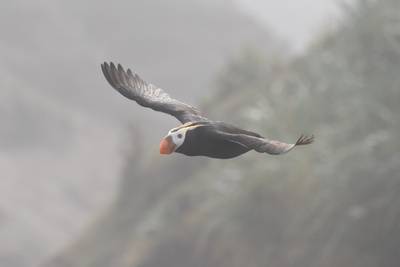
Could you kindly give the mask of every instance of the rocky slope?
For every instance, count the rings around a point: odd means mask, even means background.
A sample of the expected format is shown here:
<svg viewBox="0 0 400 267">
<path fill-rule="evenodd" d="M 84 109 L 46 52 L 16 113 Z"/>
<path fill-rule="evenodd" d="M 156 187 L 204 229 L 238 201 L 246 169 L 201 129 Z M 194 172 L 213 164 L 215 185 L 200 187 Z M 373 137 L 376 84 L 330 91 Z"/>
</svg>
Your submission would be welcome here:
<svg viewBox="0 0 400 267">
<path fill-rule="evenodd" d="M 171 127 L 178 123 L 172 119 L 138 107 L 125 100 L 108 86 L 101 74 L 100 63 L 106 60 L 114 60 L 132 68 L 154 83 L 161 85 L 184 100 L 192 103 L 209 92 L 209 83 L 216 69 L 232 54 L 246 44 L 257 44 L 269 51 L 279 51 L 278 46 L 267 33 L 224 1 L 211 2 L 174 0 L 170 1 L 45 1 L 33 2 L 19 0 L 3 3 L 0 12 L 0 30 L 2 34 L 0 42 L 0 70 L 2 74 L 0 98 L 0 116 L 2 123 L 0 130 L 0 170 L 0 266 L 34 266 L 62 248 L 88 226 L 111 201 L 119 182 L 121 162 L 128 137 L 126 133 L 132 123 L 143 128 L 139 143 L 151 143 L 148 150 L 157 150 L 156 143 L 146 141 L 153 137 L 157 140 Z"/>
<path fill-rule="evenodd" d="M 118 266 L 122 267 L 187 266 L 291 266 L 295 267 L 346 266 L 397 266 L 399 261 L 398 248 L 400 243 L 399 226 L 399 177 L 400 143 L 397 138 L 400 91 L 400 51 L 398 14 L 400 10 L 399 1 L 362 1 L 354 8 L 349 8 L 340 28 L 320 38 L 305 55 L 292 61 L 289 65 L 272 62 L 271 57 L 250 50 L 228 64 L 217 81 L 218 93 L 204 105 L 211 116 L 237 123 L 284 140 L 295 140 L 297 133 L 312 131 L 318 138 L 312 147 L 300 148 L 280 158 L 251 153 L 234 160 L 220 161 L 178 156 L 160 159 L 153 156 L 143 157 L 143 147 L 133 145 L 125 160 L 124 179 L 117 198 L 111 208 L 77 242 L 44 266 Z"/>
</svg>

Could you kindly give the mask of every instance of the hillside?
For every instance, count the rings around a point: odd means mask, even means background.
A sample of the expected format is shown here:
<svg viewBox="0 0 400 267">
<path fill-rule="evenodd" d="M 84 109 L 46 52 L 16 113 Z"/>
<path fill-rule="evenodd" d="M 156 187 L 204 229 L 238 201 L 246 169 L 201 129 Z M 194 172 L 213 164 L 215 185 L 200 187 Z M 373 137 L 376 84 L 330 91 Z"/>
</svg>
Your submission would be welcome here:
<svg viewBox="0 0 400 267">
<path fill-rule="evenodd" d="M 129 125 L 135 125 L 152 131 L 143 130 L 139 143 L 146 144 L 151 140 L 157 140 L 171 127 L 177 125 L 175 120 L 137 107 L 112 90 L 101 74 L 100 63 L 106 60 L 112 60 L 133 68 L 145 78 L 192 103 L 210 92 L 209 85 L 216 71 L 226 59 L 246 45 L 255 44 L 274 54 L 281 50 L 280 45 L 264 30 L 223 1 L 208 2 L 175 0 L 171 1 L 75 1 L 47 0 L 34 2 L 18 0 L 3 2 L 0 12 L 0 29 L 2 33 L 0 44 L 1 95 L 0 164 L 1 172 L 0 191 L 0 265 L 17 267 L 36 265 L 51 255 L 61 250 L 82 231 L 111 203 L 120 180 L 120 171 Z M 158 149 L 152 146 L 148 150 Z"/>
<path fill-rule="evenodd" d="M 399 260 L 398 249 L 400 244 L 399 225 L 400 182 L 399 177 L 400 143 L 397 138 L 400 91 L 400 51 L 398 14 L 400 6 L 397 0 L 383 1 L 362 1 L 354 8 L 349 8 L 341 26 L 335 31 L 320 37 L 305 55 L 295 59 L 289 64 L 281 64 L 277 59 L 256 50 L 247 50 L 224 68 L 217 81 L 218 94 L 208 98 L 203 107 L 213 118 L 224 119 L 266 133 L 272 138 L 294 140 L 300 132 L 311 131 L 318 137 L 314 146 L 299 149 L 281 158 L 251 153 L 229 162 L 177 156 L 170 157 L 142 156 L 143 147 L 134 143 L 126 157 L 122 183 L 117 199 L 109 210 L 76 242 L 45 266 L 116 266 L 120 267 L 189 266 L 251 266 L 336 267 L 397 266 Z"/>
</svg>

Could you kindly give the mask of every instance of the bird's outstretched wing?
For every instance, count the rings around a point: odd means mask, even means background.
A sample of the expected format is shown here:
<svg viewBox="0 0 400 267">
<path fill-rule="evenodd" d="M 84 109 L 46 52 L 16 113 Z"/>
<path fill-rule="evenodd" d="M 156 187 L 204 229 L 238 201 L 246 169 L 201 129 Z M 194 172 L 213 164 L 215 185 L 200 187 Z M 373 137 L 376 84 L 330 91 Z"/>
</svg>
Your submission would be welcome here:
<svg viewBox="0 0 400 267">
<path fill-rule="evenodd" d="M 263 138 L 252 136 L 244 134 L 232 134 L 218 131 L 216 133 L 219 137 L 229 141 L 237 143 L 261 153 L 266 153 L 276 155 L 287 153 L 295 147 L 300 145 L 304 145 L 311 144 L 314 140 L 314 135 L 309 136 L 301 135 L 298 139 L 295 144 L 290 144 L 274 140 L 270 140 Z"/>
<path fill-rule="evenodd" d="M 197 109 L 189 105 L 172 98 L 163 90 L 142 80 L 136 73 L 133 73 L 129 68 L 126 72 L 119 63 L 117 68 L 112 62 L 109 64 L 104 62 L 101 66 L 105 77 L 112 87 L 126 97 L 135 101 L 142 106 L 150 108 L 154 110 L 169 114 L 177 118 L 182 123 L 194 121 L 207 120 L 206 118 L 202 117 Z"/>
</svg>

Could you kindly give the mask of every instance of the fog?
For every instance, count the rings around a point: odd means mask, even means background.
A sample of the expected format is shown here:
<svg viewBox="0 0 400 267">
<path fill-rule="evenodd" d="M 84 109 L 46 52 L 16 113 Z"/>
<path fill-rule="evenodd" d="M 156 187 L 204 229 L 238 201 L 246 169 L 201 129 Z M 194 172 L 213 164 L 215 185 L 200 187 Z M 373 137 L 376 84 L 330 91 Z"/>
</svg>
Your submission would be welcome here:
<svg viewBox="0 0 400 267">
<path fill-rule="evenodd" d="M 20 1 L 3 1 L 0 16 L 1 117 L 0 138 L 0 266 L 261 266 L 356 266 L 353 259 L 358 257 L 360 266 L 396 266 L 398 235 L 386 236 L 398 227 L 398 142 L 395 138 L 398 88 L 398 4 L 394 1 L 305 1 L 204 1 L 196 0 L 144 1 Z M 274 157 L 253 152 L 235 160 L 220 161 L 174 155 L 162 158 L 158 152 L 159 139 L 179 123 L 174 118 L 142 107 L 118 94 L 108 85 L 101 72 L 100 63 L 105 61 L 113 61 L 133 69 L 146 80 L 163 88 L 176 98 L 198 107 L 213 119 L 224 120 L 285 141 L 293 140 L 302 132 L 315 133 L 318 143 L 286 156 Z M 353 228 L 353 222 L 358 222 L 360 231 L 370 232 L 369 239 Z M 339 249 L 345 247 L 352 252 L 352 257 Z M 373 69 L 371 63 L 380 62 Z"/>
<path fill-rule="evenodd" d="M 354 0 L 344 0 L 340 1 L 334 0 L 323 0 L 319 1 L 311 0 L 292 1 L 288 0 L 277 1 L 269 0 L 236 0 L 237 4 L 245 14 L 248 14 L 265 26 L 270 29 L 281 38 L 289 42 L 290 51 L 294 53 L 302 53 L 315 38 L 314 37 L 327 29 L 336 27 L 337 23 L 342 17 L 344 6 L 354 5 Z"/>
</svg>

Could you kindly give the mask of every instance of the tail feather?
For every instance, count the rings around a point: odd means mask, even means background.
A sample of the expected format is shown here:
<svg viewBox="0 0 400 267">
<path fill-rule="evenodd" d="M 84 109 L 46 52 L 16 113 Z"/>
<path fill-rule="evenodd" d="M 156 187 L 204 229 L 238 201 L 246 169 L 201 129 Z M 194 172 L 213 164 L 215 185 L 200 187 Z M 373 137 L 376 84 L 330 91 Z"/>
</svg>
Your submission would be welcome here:
<svg viewBox="0 0 400 267">
<path fill-rule="evenodd" d="M 300 145 L 305 145 L 310 144 L 314 142 L 314 135 L 309 136 L 303 135 L 301 135 L 298 140 L 297 140 L 295 145 L 297 146 Z"/>
</svg>

